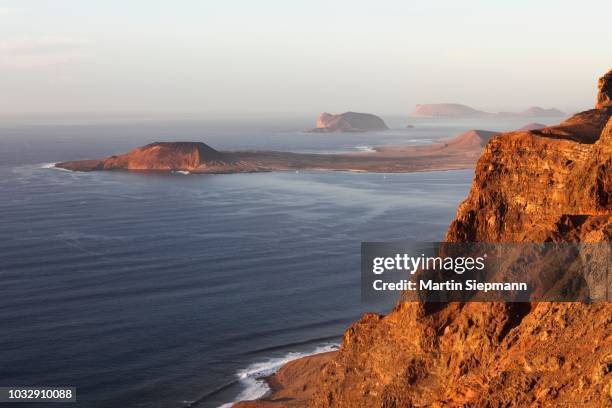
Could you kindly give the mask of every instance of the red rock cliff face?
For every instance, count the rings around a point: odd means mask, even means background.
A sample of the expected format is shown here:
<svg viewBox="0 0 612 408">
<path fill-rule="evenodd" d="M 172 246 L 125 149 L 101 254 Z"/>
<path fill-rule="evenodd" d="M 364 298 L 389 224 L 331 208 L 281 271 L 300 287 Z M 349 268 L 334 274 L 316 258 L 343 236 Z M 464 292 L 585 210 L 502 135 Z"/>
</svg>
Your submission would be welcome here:
<svg viewBox="0 0 612 408">
<path fill-rule="evenodd" d="M 401 302 L 387 315 L 368 314 L 346 331 L 339 352 L 323 371 L 310 405 L 320 407 L 469 407 L 578 406 L 593 407 L 612 406 L 612 306 L 608 303 L 536 303 L 532 304 L 476 303 L 425 304 Z M 447 233 L 447 241 L 524 242 L 561 241 L 610 241 L 612 208 L 611 160 L 612 156 L 612 109 L 598 105 L 599 109 L 581 113 L 558 126 L 532 131 L 506 133 L 492 138 L 478 163 L 471 192 L 460 208 Z"/>
<path fill-rule="evenodd" d="M 612 69 L 599 79 L 598 85 L 599 91 L 597 97 L 597 101 L 596 108 L 601 108 L 608 107 L 612 106 Z"/>
<path fill-rule="evenodd" d="M 459 208 L 456 219 L 451 225 L 447 234 L 447 241 L 470 241 L 513 242 L 555 240 L 578 240 L 591 239 L 587 232 L 594 229 L 601 233 L 592 240 L 602 240 L 603 234 L 610 238 L 609 220 L 612 202 L 612 122 L 608 121 L 608 125 L 603 129 L 597 129 L 600 135 L 599 139 L 593 143 L 588 134 L 581 140 L 564 139 L 567 133 L 559 134 L 554 130 L 565 126 L 552 127 L 544 131 L 510 132 L 495 138 L 488 144 L 477 165 L 473 187 L 467 199 Z M 565 234 L 561 231 L 570 224 L 574 234 Z M 609 117 L 610 113 L 603 110 L 599 115 Z"/>
</svg>

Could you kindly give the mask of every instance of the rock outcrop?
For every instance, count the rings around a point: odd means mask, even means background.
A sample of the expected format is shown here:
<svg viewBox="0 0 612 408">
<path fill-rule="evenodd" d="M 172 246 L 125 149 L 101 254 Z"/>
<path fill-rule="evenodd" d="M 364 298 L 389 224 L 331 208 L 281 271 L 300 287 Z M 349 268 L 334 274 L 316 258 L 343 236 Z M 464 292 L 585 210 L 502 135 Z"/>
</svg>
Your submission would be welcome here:
<svg viewBox="0 0 612 408">
<path fill-rule="evenodd" d="M 612 106 L 612 69 L 599 79 L 598 84 L 598 92 L 597 97 L 596 108 L 599 109 Z"/>
<path fill-rule="evenodd" d="M 340 133 L 345 132 L 363 132 L 388 130 L 388 128 L 384 121 L 379 117 L 375 115 L 366 113 L 348 112 L 336 115 L 325 112 L 320 114 L 317 120 L 316 127 L 309 132 L 320 132 L 325 133 L 332 132 L 336 132 Z"/>
<path fill-rule="evenodd" d="M 566 123 L 540 131 L 510 132 L 493 139 L 486 148 L 477 165 L 473 187 L 467 199 L 459 208 L 456 219 L 451 225 L 446 238 L 452 241 L 482 241 L 486 240 L 520 242 L 528 241 L 563 240 L 570 236 L 558 236 L 554 232 L 571 219 L 583 227 L 608 223 L 612 212 L 612 123 L 609 119 L 611 112 L 601 112 L 607 119 L 608 124 L 598 130 L 600 136 L 596 139 L 589 133 L 570 132 L 571 125 Z M 610 228 L 609 224 L 605 229 L 599 228 L 602 239 L 609 240 Z M 568 121 L 576 126 L 582 125 L 573 118 Z M 576 239 L 583 240 L 588 237 L 579 234 Z"/>
<path fill-rule="evenodd" d="M 593 407 L 612 406 L 612 306 L 608 303 L 462 303 L 430 304 L 401 302 L 387 315 L 367 314 L 345 332 L 340 350 L 321 372 L 316 391 L 307 406 L 322 407 L 521 407 L 576 406 Z M 599 105 L 597 109 L 581 113 L 558 125 L 540 130 L 505 133 L 490 139 L 477 165 L 474 182 L 468 197 L 460 206 L 446 236 L 448 242 L 543 242 L 547 241 L 594 242 L 610 242 L 612 234 L 612 108 Z"/>
</svg>

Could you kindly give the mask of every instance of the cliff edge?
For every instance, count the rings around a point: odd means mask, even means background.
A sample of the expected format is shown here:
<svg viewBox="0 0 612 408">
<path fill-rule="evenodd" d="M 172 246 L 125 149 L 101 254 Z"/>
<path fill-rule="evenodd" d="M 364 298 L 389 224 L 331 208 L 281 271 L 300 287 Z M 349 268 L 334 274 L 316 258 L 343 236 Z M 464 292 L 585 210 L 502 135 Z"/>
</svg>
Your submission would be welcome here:
<svg viewBox="0 0 612 408">
<path fill-rule="evenodd" d="M 598 92 L 596 105 L 596 109 L 601 109 L 607 107 L 612 107 L 612 69 L 599 79 L 598 84 Z"/>
<path fill-rule="evenodd" d="M 569 406 L 599 407 L 612 405 L 612 306 L 608 303 L 460 303 L 432 304 L 401 302 L 387 315 L 367 314 L 345 332 L 341 348 L 320 373 L 313 396 L 303 406 L 326 407 L 474 407 Z M 578 114 L 557 126 L 536 130 L 504 133 L 491 139 L 477 165 L 475 177 L 469 196 L 460 206 L 446 236 L 447 241 L 524 242 L 564 241 L 577 242 L 610 242 L 612 235 L 612 109 L 598 98 L 598 108 Z M 610 71 L 600 83 L 600 96 L 610 85 Z"/>
<path fill-rule="evenodd" d="M 346 331 L 340 351 L 322 372 L 317 390 L 310 405 L 319 407 L 508 406 L 563 406 L 576 405 L 597 407 L 612 403 L 612 308 L 611 304 L 553 303 L 514 304 L 508 303 L 468 303 L 428 304 L 401 302 L 387 315 L 368 314 Z M 600 104 L 601 96 L 596 109 L 576 115 L 560 125 L 538 130 L 505 133 L 491 139 L 477 164 L 475 177 L 469 196 L 460 206 L 446 236 L 447 241 L 461 242 L 482 241 L 487 242 L 610 241 L 612 234 L 612 131 L 611 108 Z M 609 72 L 600 83 L 600 96 L 611 85 Z"/>
</svg>

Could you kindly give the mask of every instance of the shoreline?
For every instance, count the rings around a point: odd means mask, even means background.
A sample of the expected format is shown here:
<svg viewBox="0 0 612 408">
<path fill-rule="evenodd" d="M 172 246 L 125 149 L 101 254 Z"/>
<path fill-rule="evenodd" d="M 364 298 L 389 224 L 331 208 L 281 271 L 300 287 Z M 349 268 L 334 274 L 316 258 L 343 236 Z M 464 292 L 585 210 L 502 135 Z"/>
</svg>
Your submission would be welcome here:
<svg viewBox="0 0 612 408">
<path fill-rule="evenodd" d="M 299 408 L 306 407 L 314 389 L 313 385 L 321 372 L 324 368 L 332 359 L 336 355 L 337 351 L 329 351 L 305 356 L 288 362 L 282 365 L 277 371 L 270 375 L 261 378 L 269 387 L 270 391 L 260 398 L 252 400 L 246 400 L 230 403 L 232 408 L 260 408 L 283 407 Z"/>
<path fill-rule="evenodd" d="M 238 171 L 216 172 L 203 172 L 183 170 L 136 169 L 123 169 L 103 170 L 110 172 L 122 172 L 160 174 L 200 175 L 219 175 L 242 174 L 269 173 L 289 173 L 293 172 L 297 173 L 302 172 L 341 173 L 364 174 L 402 174 L 417 173 L 440 172 L 462 170 L 473 170 L 476 163 L 463 165 L 453 166 L 453 165 L 434 167 L 434 166 L 409 170 L 387 171 L 383 169 L 368 169 L 370 170 L 354 169 L 320 168 L 288 169 L 275 169 L 255 171 Z M 86 171 L 66 168 L 58 165 L 63 162 L 49 163 L 38 167 L 41 169 L 50 169 L 71 172 L 81 172 L 85 173 L 97 171 L 99 170 Z"/>
<path fill-rule="evenodd" d="M 192 174 L 215 174 L 250 173 L 280 171 L 337 171 L 383 173 L 407 173 L 427 171 L 453 170 L 473 168 L 483 148 L 479 145 L 459 146 L 437 143 L 426 145 L 405 147 L 399 146 L 380 148 L 372 152 L 333 154 L 319 154 L 265 151 L 219 151 L 214 158 L 208 160 L 205 156 L 194 158 L 197 154 L 169 149 L 162 156 L 158 154 L 157 146 L 140 148 L 126 154 L 99 159 L 69 161 L 55 163 L 53 167 L 74 171 L 88 172 L 95 171 L 148 171 L 171 172 L 188 172 Z"/>
</svg>

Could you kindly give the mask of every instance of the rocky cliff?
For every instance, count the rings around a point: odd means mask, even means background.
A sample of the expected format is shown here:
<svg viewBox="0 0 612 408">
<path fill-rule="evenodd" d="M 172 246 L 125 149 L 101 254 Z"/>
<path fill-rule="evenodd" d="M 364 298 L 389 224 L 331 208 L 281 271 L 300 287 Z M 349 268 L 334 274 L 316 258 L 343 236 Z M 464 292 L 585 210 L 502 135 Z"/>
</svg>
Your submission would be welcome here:
<svg viewBox="0 0 612 408">
<path fill-rule="evenodd" d="M 540 130 L 505 133 L 491 140 L 485 149 L 477 165 L 473 187 L 467 199 L 460 205 L 455 221 L 451 224 L 446 238 L 451 241 L 508 241 L 512 242 L 556 240 L 571 239 L 567 233 L 558 235 L 564 224 L 572 223 L 572 240 L 583 240 L 589 237 L 576 229 L 608 224 L 608 228 L 596 228 L 610 240 L 609 220 L 612 210 L 612 126 L 609 109 L 603 109 L 596 113 L 591 111 L 589 116 L 600 116 L 607 119 L 608 124 L 603 128 L 604 119 L 588 125 L 573 118 L 560 125 Z M 598 139 L 588 132 L 574 131 L 575 126 L 583 130 L 597 128 Z"/>
<path fill-rule="evenodd" d="M 464 303 L 430 304 L 401 302 L 387 315 L 367 314 L 345 332 L 340 350 L 321 372 L 312 399 L 305 405 L 319 407 L 469 407 L 578 406 L 593 407 L 612 406 L 612 306 L 608 303 Z M 611 108 L 598 102 L 597 109 L 578 114 L 559 125 L 539 130 L 504 133 L 491 139 L 477 165 L 474 182 L 468 197 L 461 205 L 447 233 L 447 241 L 527 242 L 564 241 L 609 242 L 612 236 L 612 131 Z M 600 95 L 610 89 L 610 72 L 600 86 Z"/>
<path fill-rule="evenodd" d="M 384 121 L 379 117 L 375 115 L 366 113 L 348 112 L 336 115 L 325 112 L 320 114 L 317 120 L 316 127 L 310 131 L 313 132 L 362 132 L 387 130 L 388 128 Z"/>
<path fill-rule="evenodd" d="M 599 78 L 598 85 L 599 90 L 597 96 L 596 109 L 599 109 L 612 106 L 612 69 L 603 76 Z"/>
</svg>

